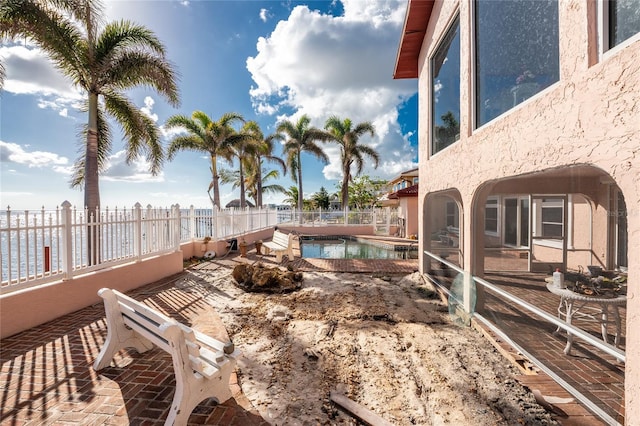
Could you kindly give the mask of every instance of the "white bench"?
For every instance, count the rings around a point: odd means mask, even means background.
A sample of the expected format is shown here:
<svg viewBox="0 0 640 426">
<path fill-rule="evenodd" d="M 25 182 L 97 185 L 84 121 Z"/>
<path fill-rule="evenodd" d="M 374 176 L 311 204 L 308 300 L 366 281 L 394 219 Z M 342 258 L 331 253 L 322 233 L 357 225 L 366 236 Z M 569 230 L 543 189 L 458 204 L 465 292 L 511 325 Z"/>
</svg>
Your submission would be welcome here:
<svg viewBox="0 0 640 426">
<path fill-rule="evenodd" d="M 278 230 L 274 230 L 274 233 L 271 241 L 263 242 L 263 247 L 267 249 L 264 251 L 268 254 L 274 252 L 277 262 L 281 262 L 284 254 L 288 256 L 289 261 L 294 260 L 293 246 L 293 242 L 294 236 L 292 233 L 286 234 Z"/>
<path fill-rule="evenodd" d="M 108 330 L 106 341 L 94 363 L 93 369 L 97 371 L 110 365 L 114 355 L 121 349 L 131 347 L 142 353 L 156 346 L 171 354 L 176 378 L 176 389 L 170 411 L 164 425 L 185 425 L 193 409 L 203 400 L 212 397 L 220 404 L 232 397 L 229 387 L 230 376 L 235 367 L 240 351 L 234 349 L 233 343 L 224 343 L 198 332 L 115 290 L 104 288 L 98 292 L 104 301 Z"/>
</svg>

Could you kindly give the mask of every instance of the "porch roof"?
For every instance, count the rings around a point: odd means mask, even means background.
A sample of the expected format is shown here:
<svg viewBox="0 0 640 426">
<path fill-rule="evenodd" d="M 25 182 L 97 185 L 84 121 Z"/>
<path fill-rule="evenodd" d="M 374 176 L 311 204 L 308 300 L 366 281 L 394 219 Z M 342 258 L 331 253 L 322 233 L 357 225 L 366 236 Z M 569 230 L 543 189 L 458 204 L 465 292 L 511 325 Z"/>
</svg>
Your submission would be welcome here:
<svg viewBox="0 0 640 426">
<path fill-rule="evenodd" d="M 390 194 L 388 196 L 389 199 L 397 199 L 405 197 L 417 197 L 418 195 L 418 185 L 420 184 L 416 184 L 414 185 L 413 185 Z"/>
</svg>

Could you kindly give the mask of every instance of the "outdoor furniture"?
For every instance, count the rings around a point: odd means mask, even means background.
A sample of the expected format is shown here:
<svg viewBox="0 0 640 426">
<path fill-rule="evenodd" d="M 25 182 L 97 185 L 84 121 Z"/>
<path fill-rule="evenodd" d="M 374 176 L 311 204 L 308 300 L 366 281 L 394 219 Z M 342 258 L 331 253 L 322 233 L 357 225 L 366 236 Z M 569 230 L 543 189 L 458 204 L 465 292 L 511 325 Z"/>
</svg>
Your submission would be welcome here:
<svg viewBox="0 0 640 426">
<path fill-rule="evenodd" d="M 263 248 L 265 248 L 265 252 L 267 255 L 274 251 L 277 262 L 281 262 L 285 253 L 290 261 L 294 259 L 293 246 L 293 240 L 294 236 L 292 233 L 286 234 L 276 229 L 273 234 L 272 241 L 263 242 Z"/>
<path fill-rule="evenodd" d="M 565 322 L 569 325 L 574 321 L 582 320 L 600 323 L 603 340 L 606 344 L 608 339 L 607 330 L 607 326 L 611 321 L 609 318 L 609 308 L 611 306 L 616 330 L 614 343 L 617 348 L 620 342 L 621 330 L 621 320 L 618 307 L 626 304 L 627 299 L 626 295 L 619 295 L 615 297 L 602 297 L 590 296 L 574 292 L 569 289 L 556 287 L 553 283 L 547 283 L 547 289 L 554 294 L 560 296 L 560 302 L 558 308 L 558 316 L 561 320 L 564 317 Z M 567 332 L 567 344 L 564 350 L 565 354 L 569 355 L 572 347 L 573 340 L 573 336 L 571 332 Z M 560 331 L 559 327 L 556 332 Z"/>
<path fill-rule="evenodd" d="M 98 292 L 104 301 L 108 330 L 106 341 L 94 363 L 94 370 L 98 371 L 110 365 L 113 357 L 120 349 L 131 347 L 142 353 L 152 349 L 154 345 L 169 353 L 172 357 L 176 381 L 176 388 L 172 405 L 164 425 L 185 425 L 193 409 L 203 400 L 211 397 L 222 403 L 232 397 L 229 387 L 230 377 L 240 353 L 231 342 L 224 343 L 198 332 L 115 290 L 104 288 Z"/>
</svg>

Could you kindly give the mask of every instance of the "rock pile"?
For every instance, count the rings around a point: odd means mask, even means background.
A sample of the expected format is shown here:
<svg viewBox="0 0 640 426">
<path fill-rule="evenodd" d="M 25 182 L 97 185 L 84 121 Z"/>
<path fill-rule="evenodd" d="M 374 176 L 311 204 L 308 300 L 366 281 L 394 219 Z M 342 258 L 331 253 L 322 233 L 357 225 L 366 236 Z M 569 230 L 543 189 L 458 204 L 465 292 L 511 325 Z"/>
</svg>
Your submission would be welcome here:
<svg viewBox="0 0 640 426">
<path fill-rule="evenodd" d="M 300 289 L 302 284 L 303 276 L 301 272 L 291 271 L 286 271 L 276 268 L 266 268 L 263 264 L 259 263 L 255 265 L 241 264 L 234 267 L 232 275 L 238 287 L 248 292 L 281 293 L 291 292 Z"/>
</svg>

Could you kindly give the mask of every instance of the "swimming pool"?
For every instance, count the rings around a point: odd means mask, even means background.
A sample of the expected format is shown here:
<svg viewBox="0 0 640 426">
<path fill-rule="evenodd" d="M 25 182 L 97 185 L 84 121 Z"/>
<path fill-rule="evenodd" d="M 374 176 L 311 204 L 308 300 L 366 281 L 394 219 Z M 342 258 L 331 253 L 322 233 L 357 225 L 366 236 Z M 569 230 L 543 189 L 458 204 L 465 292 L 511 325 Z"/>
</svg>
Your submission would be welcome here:
<svg viewBox="0 0 640 426">
<path fill-rule="evenodd" d="M 398 259 L 417 258 L 417 245 L 410 247 L 403 245 L 376 243 L 347 236 L 302 236 L 300 242 L 301 258 L 351 259 Z"/>
</svg>

